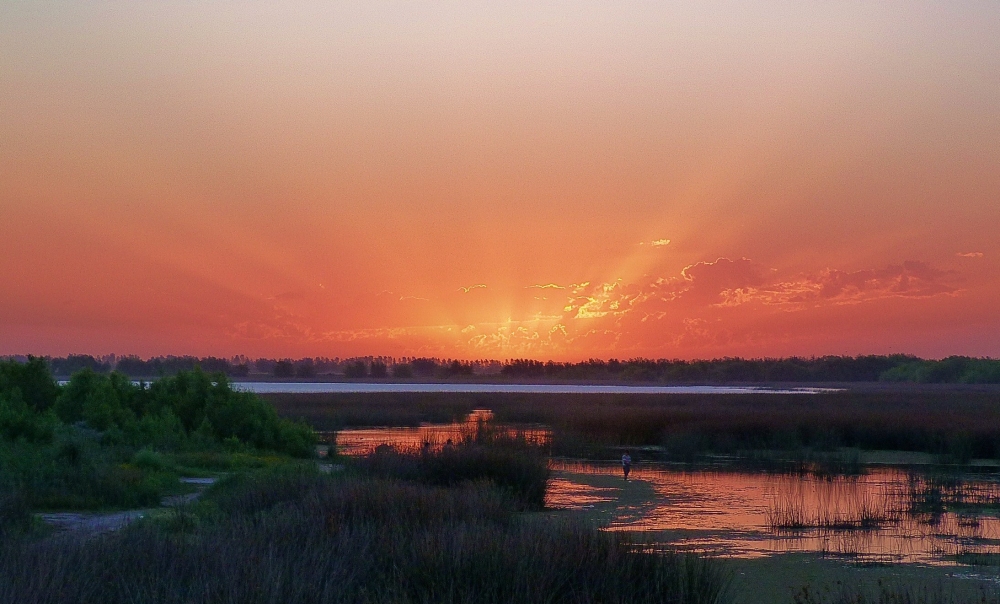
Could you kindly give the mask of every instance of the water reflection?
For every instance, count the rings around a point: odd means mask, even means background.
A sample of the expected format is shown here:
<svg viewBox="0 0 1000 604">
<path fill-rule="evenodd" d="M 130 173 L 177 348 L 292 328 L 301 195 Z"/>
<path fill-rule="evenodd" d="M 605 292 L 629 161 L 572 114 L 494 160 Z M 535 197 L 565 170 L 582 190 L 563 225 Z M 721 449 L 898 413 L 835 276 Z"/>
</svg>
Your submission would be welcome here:
<svg viewBox="0 0 1000 604">
<path fill-rule="evenodd" d="M 361 455 L 368 454 L 381 444 L 392 445 L 402 450 L 421 448 L 427 442 L 433 448 L 440 448 L 449 440 L 456 443 L 473 438 L 478 430 L 488 425 L 490 430 L 501 431 L 510 436 L 522 437 L 531 442 L 543 445 L 548 444 L 551 436 L 550 431 L 540 426 L 506 426 L 489 423 L 493 416 L 492 411 L 485 409 L 477 409 L 472 411 L 463 422 L 457 422 L 449 424 L 423 424 L 417 427 L 401 427 L 350 429 L 341 430 L 336 433 L 336 443 L 338 452 L 347 455 Z"/>
<path fill-rule="evenodd" d="M 451 393 L 475 394 L 498 393 L 541 394 L 759 394 L 814 394 L 839 391 L 843 389 L 806 387 L 774 388 L 751 386 L 642 386 L 589 384 L 515 384 L 465 383 L 387 383 L 341 382 L 261 382 L 237 381 L 230 384 L 234 389 L 258 393 Z"/>
<path fill-rule="evenodd" d="M 634 465 L 628 482 L 624 481 L 619 463 L 596 463 L 568 460 L 551 460 L 552 475 L 546 493 L 546 507 L 598 520 L 608 530 L 641 532 L 654 541 L 670 547 L 738 557 L 756 557 L 795 552 L 840 556 L 863 562 L 890 563 L 954 564 L 971 561 L 1000 562 L 1000 482 L 995 475 L 971 474 L 938 476 L 892 468 L 871 468 L 862 475 L 828 476 L 692 469 L 681 465 L 642 463 Z M 364 455 L 385 443 L 403 449 L 418 449 L 428 442 L 433 448 L 470 439 L 482 428 L 519 436 L 547 446 L 552 434 L 543 426 L 496 424 L 489 409 L 478 409 L 461 422 L 410 427 L 343 430 L 337 434 L 337 449 L 344 455 Z"/>
<path fill-rule="evenodd" d="M 979 497 L 978 503 L 994 501 L 999 485 L 989 476 L 970 476 L 962 479 L 963 505 L 957 505 L 958 497 L 930 513 L 919 506 L 933 480 L 895 469 L 877 469 L 861 477 L 821 478 L 810 476 L 780 476 L 755 473 L 704 471 L 689 472 L 665 466 L 644 464 L 635 467 L 628 483 L 622 482 L 618 465 L 559 462 L 553 464 L 554 475 L 546 502 L 553 508 L 601 510 L 609 530 L 641 531 L 666 545 L 741 557 L 751 557 L 792 552 L 815 552 L 871 562 L 901 562 L 951 565 L 964 558 L 996 556 L 1000 542 L 1000 521 L 992 508 L 968 505 L 969 493 Z M 615 481 L 611 487 L 606 480 L 613 476 Z"/>
</svg>

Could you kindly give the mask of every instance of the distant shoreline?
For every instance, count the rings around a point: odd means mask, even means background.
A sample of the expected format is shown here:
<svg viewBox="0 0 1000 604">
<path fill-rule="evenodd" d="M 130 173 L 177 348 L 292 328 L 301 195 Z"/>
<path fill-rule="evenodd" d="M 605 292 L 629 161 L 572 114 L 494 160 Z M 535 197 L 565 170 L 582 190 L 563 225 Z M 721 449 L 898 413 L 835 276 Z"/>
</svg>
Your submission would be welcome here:
<svg viewBox="0 0 1000 604">
<path fill-rule="evenodd" d="M 230 383 L 315 384 L 358 384 L 456 385 L 539 386 L 598 386 L 620 388 L 738 388 L 756 389 L 764 393 L 775 390 L 798 390 L 817 389 L 834 391 L 877 392 L 1000 392 L 1000 384 L 923 383 L 903 382 L 734 382 L 667 382 L 612 380 L 596 380 L 511 379 L 499 376 L 479 376 L 451 379 L 417 378 L 367 378 L 349 379 L 339 375 L 321 375 L 310 378 L 278 378 L 266 375 L 229 376 Z M 130 376 L 133 381 L 154 382 L 164 376 Z M 56 379 L 60 382 L 68 381 L 71 376 L 57 375 Z"/>
<path fill-rule="evenodd" d="M 675 394 L 688 395 L 737 395 L 770 394 L 784 395 L 797 394 L 812 395 L 841 390 L 799 387 L 788 389 L 774 389 L 758 386 L 655 385 L 571 384 L 481 383 L 429 383 L 388 381 L 382 382 L 261 382 L 239 381 L 231 383 L 234 389 L 262 394 L 409 394 L 427 393 L 486 394 L 568 394 L 665 395 Z"/>
</svg>

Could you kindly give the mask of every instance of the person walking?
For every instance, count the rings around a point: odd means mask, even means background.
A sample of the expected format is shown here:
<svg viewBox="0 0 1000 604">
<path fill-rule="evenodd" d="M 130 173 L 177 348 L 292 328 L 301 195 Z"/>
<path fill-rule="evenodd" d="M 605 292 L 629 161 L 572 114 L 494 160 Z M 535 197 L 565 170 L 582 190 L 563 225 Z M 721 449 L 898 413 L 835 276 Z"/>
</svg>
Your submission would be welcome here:
<svg viewBox="0 0 1000 604">
<path fill-rule="evenodd" d="M 630 455 L 627 450 L 623 455 L 621 460 L 624 478 L 627 482 L 630 471 L 632 460 Z"/>
</svg>

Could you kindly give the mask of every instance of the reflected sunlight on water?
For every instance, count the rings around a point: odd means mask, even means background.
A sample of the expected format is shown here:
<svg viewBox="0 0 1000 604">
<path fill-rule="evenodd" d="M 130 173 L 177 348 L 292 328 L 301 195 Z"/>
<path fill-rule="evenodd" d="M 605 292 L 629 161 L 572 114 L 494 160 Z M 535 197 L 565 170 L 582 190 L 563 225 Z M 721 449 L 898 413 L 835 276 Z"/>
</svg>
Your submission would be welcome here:
<svg viewBox="0 0 1000 604">
<path fill-rule="evenodd" d="M 825 476 L 710 469 L 692 470 L 690 466 L 646 462 L 634 464 L 628 483 L 623 479 L 620 463 L 598 463 L 560 459 L 549 462 L 552 472 L 546 495 L 546 507 L 598 521 L 607 530 L 640 532 L 649 539 L 670 547 L 746 558 L 796 552 L 839 556 L 863 562 L 895 562 L 951 565 L 970 556 L 1000 556 L 1000 482 L 995 475 L 961 474 L 934 475 L 886 467 L 873 468 L 859 476 Z M 420 449 L 426 442 L 437 449 L 449 440 L 456 442 L 471 440 L 482 426 L 545 445 L 551 440 L 551 432 L 541 425 L 515 426 L 492 423 L 492 411 L 478 408 L 462 422 L 411 427 L 351 429 L 337 432 L 337 451 L 347 455 L 365 455 L 384 443 L 404 449 Z"/>
<path fill-rule="evenodd" d="M 740 557 L 750 557 L 789 552 L 815 552 L 867 561 L 951 564 L 960 556 L 997 553 L 1000 542 L 1000 521 L 993 506 L 1000 488 L 994 479 L 982 476 L 968 477 L 953 491 L 950 503 L 941 503 L 934 481 L 899 470 L 878 468 L 863 476 L 830 478 L 741 472 L 686 471 L 658 464 L 637 464 L 627 484 L 622 479 L 619 465 L 555 461 L 546 504 L 567 510 L 606 507 L 608 530 L 640 531 L 667 545 Z M 587 486 L 592 477 L 613 477 L 615 486 L 599 481 L 596 486 Z M 972 500 L 957 501 L 972 493 Z"/>
<path fill-rule="evenodd" d="M 477 409 L 472 411 L 464 422 L 457 422 L 449 424 L 425 424 L 415 427 L 365 428 L 340 430 L 336 434 L 337 452 L 347 455 L 363 455 L 369 453 L 381 444 L 388 444 L 404 450 L 421 448 L 426 443 L 430 443 L 432 448 L 438 448 L 450 440 L 457 443 L 473 437 L 481 423 L 489 422 L 493 415 L 489 409 Z M 547 429 L 539 426 L 507 427 L 491 424 L 490 429 L 504 431 L 511 436 L 522 437 L 531 442 L 543 445 L 548 443 L 551 435 Z"/>
</svg>

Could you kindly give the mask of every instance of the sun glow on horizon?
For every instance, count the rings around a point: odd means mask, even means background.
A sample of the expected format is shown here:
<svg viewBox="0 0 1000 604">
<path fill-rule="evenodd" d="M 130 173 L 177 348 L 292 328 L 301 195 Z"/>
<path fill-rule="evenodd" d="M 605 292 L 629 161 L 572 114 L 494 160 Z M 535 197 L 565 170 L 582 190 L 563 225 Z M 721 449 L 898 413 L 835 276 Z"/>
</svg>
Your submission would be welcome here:
<svg viewBox="0 0 1000 604">
<path fill-rule="evenodd" d="M 294 356 L 406 355 L 457 358 L 530 358 L 774 356 L 905 352 L 934 357 L 955 354 L 1000 356 L 1000 242 L 993 226 L 1000 223 L 1000 48 L 996 45 L 1000 5 L 973 2 L 858 5 L 735 1 L 700 5 L 573 3 L 419 3 L 389 7 L 360 2 L 150 4 L 115 2 L 102 7 L 72 0 L 61 6 L 15 2 L 0 9 L 0 354 L 105 353 Z"/>
</svg>

